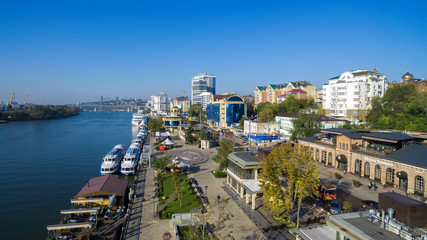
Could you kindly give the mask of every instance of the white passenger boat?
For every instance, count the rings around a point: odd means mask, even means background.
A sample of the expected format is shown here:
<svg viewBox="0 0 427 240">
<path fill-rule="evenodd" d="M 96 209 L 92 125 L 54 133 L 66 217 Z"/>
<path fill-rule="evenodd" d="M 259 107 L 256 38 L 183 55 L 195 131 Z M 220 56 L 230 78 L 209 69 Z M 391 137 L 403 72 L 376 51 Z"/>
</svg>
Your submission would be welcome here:
<svg viewBox="0 0 427 240">
<path fill-rule="evenodd" d="M 116 145 L 103 159 L 103 161 L 101 165 L 100 173 L 103 175 L 110 174 L 117 172 L 119 169 L 121 160 L 122 160 L 124 155 L 125 155 L 126 150 L 125 146 L 120 144 L 121 145 Z"/>
<path fill-rule="evenodd" d="M 139 145 L 140 150 L 141 149 L 143 145 L 144 141 L 143 139 L 139 138 L 134 138 L 136 139 L 132 140 L 132 144 L 134 144 L 134 143 Z"/>
<path fill-rule="evenodd" d="M 140 154 L 140 145 L 133 143 L 129 148 L 124 157 L 122 162 L 121 163 L 121 167 L 120 171 L 121 173 L 126 175 L 130 174 L 134 174 L 136 170 L 137 165 L 139 160 Z"/>
<path fill-rule="evenodd" d="M 138 110 L 138 112 L 133 114 L 132 117 L 132 125 L 137 126 L 139 126 L 141 122 L 143 122 L 146 118 L 146 117 L 143 110 Z"/>
</svg>

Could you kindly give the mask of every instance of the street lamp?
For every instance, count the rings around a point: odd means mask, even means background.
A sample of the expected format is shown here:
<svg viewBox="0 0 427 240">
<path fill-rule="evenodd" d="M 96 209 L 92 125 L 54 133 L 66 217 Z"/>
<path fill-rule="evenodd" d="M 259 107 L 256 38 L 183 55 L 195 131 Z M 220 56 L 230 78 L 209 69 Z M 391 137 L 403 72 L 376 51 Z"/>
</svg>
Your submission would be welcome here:
<svg viewBox="0 0 427 240">
<path fill-rule="evenodd" d="M 205 192 L 206 196 L 207 199 L 207 194 L 208 186 L 206 184 L 205 188 Z"/>
</svg>

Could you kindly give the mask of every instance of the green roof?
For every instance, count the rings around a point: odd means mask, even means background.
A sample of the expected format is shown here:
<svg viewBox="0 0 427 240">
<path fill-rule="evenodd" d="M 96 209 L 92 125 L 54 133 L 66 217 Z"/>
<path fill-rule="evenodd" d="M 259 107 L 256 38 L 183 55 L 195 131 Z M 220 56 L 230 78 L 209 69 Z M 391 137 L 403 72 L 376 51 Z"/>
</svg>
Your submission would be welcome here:
<svg viewBox="0 0 427 240">
<path fill-rule="evenodd" d="M 338 76 L 330 78 L 329 80 L 339 79 L 340 75 L 338 75 Z"/>
<path fill-rule="evenodd" d="M 264 86 L 257 86 L 258 90 L 262 91 L 266 89 L 266 87 Z"/>
</svg>

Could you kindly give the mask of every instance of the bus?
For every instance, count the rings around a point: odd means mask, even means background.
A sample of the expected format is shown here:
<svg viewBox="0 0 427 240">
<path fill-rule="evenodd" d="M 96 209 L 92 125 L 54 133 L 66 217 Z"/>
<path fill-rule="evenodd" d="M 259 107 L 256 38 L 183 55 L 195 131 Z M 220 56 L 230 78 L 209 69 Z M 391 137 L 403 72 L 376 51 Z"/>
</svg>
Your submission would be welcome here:
<svg viewBox="0 0 427 240">
<path fill-rule="evenodd" d="M 336 185 L 330 184 L 324 184 L 320 183 L 318 188 L 317 190 L 319 194 L 319 198 L 322 200 L 326 201 L 327 200 L 335 200 L 336 198 Z"/>
</svg>

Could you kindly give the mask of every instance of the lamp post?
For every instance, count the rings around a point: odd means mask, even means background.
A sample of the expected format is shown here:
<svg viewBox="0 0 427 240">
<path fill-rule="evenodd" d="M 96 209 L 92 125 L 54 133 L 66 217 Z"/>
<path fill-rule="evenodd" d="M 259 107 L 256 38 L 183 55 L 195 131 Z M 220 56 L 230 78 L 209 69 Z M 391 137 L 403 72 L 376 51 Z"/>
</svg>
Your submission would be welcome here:
<svg viewBox="0 0 427 240">
<path fill-rule="evenodd" d="M 205 192 L 207 200 L 208 199 L 207 190 L 208 190 L 208 186 L 206 184 L 205 188 Z"/>
</svg>

